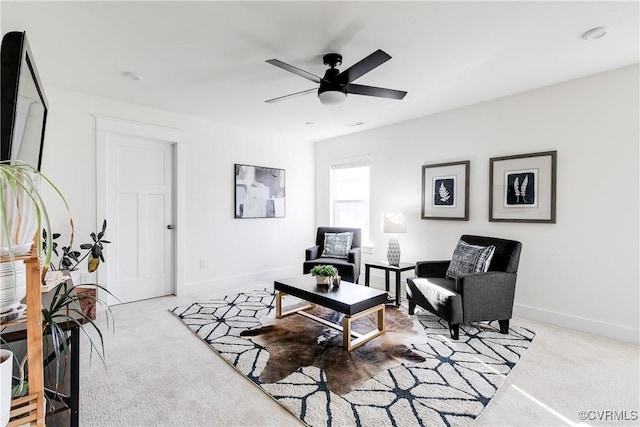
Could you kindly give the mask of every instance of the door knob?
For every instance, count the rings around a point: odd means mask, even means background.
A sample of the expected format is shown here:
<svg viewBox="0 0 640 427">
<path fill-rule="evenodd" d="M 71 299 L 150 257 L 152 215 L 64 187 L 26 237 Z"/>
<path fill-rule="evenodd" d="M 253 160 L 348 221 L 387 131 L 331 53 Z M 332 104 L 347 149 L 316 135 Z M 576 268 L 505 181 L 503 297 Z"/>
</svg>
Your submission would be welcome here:
<svg viewBox="0 0 640 427">
<path fill-rule="evenodd" d="M 168 225 L 167 224 L 167 229 L 171 230 L 174 229 L 174 225 L 170 225 L 172 224 Z"/>
</svg>

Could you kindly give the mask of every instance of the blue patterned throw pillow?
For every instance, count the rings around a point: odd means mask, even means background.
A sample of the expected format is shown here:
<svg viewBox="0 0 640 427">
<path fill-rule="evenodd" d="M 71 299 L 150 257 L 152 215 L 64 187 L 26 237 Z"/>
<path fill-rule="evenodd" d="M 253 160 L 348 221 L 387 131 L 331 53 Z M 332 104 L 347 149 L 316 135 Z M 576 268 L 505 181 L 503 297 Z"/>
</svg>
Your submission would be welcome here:
<svg viewBox="0 0 640 427">
<path fill-rule="evenodd" d="M 460 274 L 475 273 L 484 272 L 488 271 L 489 265 L 495 251 L 495 246 L 491 245 L 486 247 L 482 246 L 471 245 L 461 240 L 460 240 L 455 248 L 450 265 L 446 273 L 446 277 L 454 279 Z"/>
<path fill-rule="evenodd" d="M 325 233 L 324 248 L 321 257 L 348 258 L 348 252 L 350 251 L 353 238 L 353 232 L 345 232 L 343 233 Z"/>
</svg>

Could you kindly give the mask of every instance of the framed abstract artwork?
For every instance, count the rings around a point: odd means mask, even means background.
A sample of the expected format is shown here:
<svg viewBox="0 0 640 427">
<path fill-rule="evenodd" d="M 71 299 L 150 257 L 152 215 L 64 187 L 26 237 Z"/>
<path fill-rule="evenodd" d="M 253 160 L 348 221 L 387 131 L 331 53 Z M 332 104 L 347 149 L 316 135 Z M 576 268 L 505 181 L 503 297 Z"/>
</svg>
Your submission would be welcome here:
<svg viewBox="0 0 640 427">
<path fill-rule="evenodd" d="M 469 220 L 469 173 L 470 161 L 457 162 L 423 165 L 422 170 L 422 219 L 447 220 Z"/>
<path fill-rule="evenodd" d="M 235 218 L 281 218 L 285 217 L 285 170 L 274 168 L 239 164 L 235 164 Z"/>
<path fill-rule="evenodd" d="M 490 158 L 489 211 L 489 221 L 496 222 L 521 222 L 556 223 L 556 177 L 557 151 L 549 151 L 536 153 Z"/>
</svg>

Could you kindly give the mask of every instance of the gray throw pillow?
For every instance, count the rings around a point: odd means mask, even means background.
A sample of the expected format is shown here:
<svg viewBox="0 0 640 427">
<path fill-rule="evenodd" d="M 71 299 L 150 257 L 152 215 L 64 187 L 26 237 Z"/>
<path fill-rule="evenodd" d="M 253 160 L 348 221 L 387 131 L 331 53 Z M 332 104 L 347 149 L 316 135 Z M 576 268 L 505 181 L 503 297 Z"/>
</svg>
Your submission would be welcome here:
<svg viewBox="0 0 640 427">
<path fill-rule="evenodd" d="M 350 251 L 353 238 L 353 232 L 345 232 L 343 233 L 325 233 L 324 244 L 324 248 L 321 257 L 348 258 L 348 252 Z"/>
<path fill-rule="evenodd" d="M 454 279 L 460 274 L 476 273 L 488 271 L 489 265 L 495 250 L 495 246 L 480 246 L 472 245 L 460 240 L 455 248 L 450 265 L 446 273 L 446 277 Z"/>
</svg>

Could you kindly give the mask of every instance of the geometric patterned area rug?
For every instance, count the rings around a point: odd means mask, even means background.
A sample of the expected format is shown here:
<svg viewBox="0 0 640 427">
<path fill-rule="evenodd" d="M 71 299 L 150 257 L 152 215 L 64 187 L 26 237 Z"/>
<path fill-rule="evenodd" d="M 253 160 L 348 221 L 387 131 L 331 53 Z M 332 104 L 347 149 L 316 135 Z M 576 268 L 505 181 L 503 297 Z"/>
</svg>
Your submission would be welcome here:
<svg viewBox="0 0 640 427">
<path fill-rule="evenodd" d="M 535 335 L 531 330 L 512 325 L 508 335 L 501 334 L 497 323 L 480 322 L 461 326 L 459 341 L 450 340 L 447 323 L 429 314 L 410 316 L 392 307 L 386 307 L 386 333 L 351 352 L 343 351 L 341 333 L 297 314 L 275 320 L 275 294 L 268 291 L 252 291 L 177 307 L 171 310 L 184 324 L 238 371 L 309 426 L 469 426 L 479 416 L 532 341 Z M 316 306 L 314 314 L 339 323 L 342 315 Z M 354 329 L 369 329 L 374 320 L 363 318 L 360 325 L 354 324 Z"/>
</svg>

